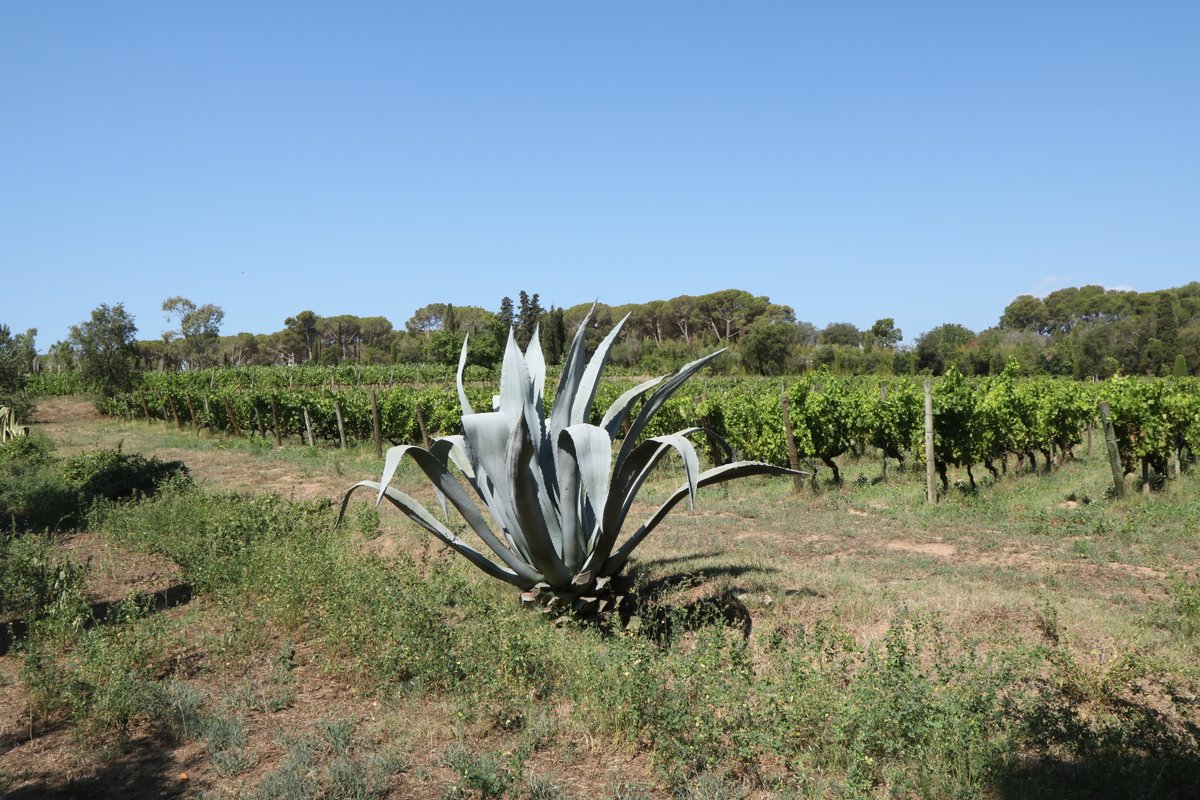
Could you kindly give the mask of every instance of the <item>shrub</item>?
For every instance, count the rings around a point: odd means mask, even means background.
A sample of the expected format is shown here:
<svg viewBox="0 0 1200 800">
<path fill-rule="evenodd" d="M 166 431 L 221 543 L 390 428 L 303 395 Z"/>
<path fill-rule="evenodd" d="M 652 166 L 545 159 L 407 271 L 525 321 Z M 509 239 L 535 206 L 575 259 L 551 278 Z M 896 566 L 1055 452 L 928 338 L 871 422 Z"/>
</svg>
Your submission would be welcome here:
<svg viewBox="0 0 1200 800">
<path fill-rule="evenodd" d="M 68 482 L 77 485 L 82 504 L 86 505 L 97 499 L 120 500 L 140 495 L 147 496 L 154 494 L 162 484 L 171 479 L 186 479 L 189 470 L 182 462 L 176 461 L 165 462 L 153 456 L 148 458 L 138 453 L 126 454 L 119 445 L 117 449 L 98 449 L 67 459 L 63 466 L 63 476 Z"/>
</svg>

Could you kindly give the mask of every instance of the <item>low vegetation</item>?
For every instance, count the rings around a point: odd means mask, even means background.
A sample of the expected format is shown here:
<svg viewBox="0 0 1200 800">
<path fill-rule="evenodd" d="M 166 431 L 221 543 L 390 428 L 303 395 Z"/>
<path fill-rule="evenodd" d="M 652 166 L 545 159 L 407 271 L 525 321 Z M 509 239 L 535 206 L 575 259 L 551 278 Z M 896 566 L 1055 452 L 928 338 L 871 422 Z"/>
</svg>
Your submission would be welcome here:
<svg viewBox="0 0 1200 800">
<path fill-rule="evenodd" d="M 636 611 L 618 625 L 561 624 L 518 607 L 510 593 L 407 528 L 390 529 L 366 503 L 351 505 L 348 524 L 333 532 L 334 504 L 220 493 L 169 480 L 151 498 L 94 503 L 85 525 L 113 547 L 169 558 L 194 593 L 192 602 L 162 614 L 145 595 L 110 606 L 99 619 L 84 600 L 84 573 L 28 536 L 9 537 L 11 562 L 31 565 L 2 580 L 32 624 L 20 645 L 20 680 L 35 736 L 65 724 L 95 764 L 124 763 L 130 752 L 189 752 L 190 791 L 209 797 L 382 797 L 503 798 L 1090 797 L 1192 797 L 1200 786 L 1199 580 L 1195 572 L 1200 496 L 1194 475 L 1184 475 L 1160 495 L 1120 504 L 1103 499 L 1107 465 L 1096 458 L 1022 481 L 980 478 L 990 491 L 952 490 L 936 508 L 923 505 L 920 477 L 904 471 L 880 483 L 878 462 L 843 462 L 845 488 L 793 496 L 787 483 L 753 479 L 732 496 L 713 489 L 705 515 L 673 517 L 672 534 L 649 540 L 634 565 Z M 163 765 L 137 787 L 147 797 L 178 788 L 179 770 Z M 675 481 L 657 473 L 646 485 L 649 508 L 674 492 Z M 0 781 L 36 797 L 39 783 L 0 768 Z M 319 699 L 339 685 L 348 691 L 335 707 Z M 103 787 L 102 770 L 74 790 Z"/>
</svg>

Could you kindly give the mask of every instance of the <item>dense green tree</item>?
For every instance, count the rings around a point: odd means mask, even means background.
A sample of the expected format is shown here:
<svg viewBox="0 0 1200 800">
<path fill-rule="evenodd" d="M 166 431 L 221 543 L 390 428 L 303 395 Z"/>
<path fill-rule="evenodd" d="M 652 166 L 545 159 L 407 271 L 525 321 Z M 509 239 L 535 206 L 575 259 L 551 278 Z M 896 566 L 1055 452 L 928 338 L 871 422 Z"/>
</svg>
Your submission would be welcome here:
<svg viewBox="0 0 1200 800">
<path fill-rule="evenodd" d="M 539 326 L 543 312 L 541 307 L 539 294 L 535 293 L 531 296 L 522 289 L 519 294 L 519 313 L 516 323 L 516 330 L 515 334 L 518 345 L 524 350 L 531 340 L 534 332 Z"/>
<path fill-rule="evenodd" d="M 108 397 L 131 389 L 135 382 L 136 328 L 134 319 L 120 302 L 112 306 L 103 303 L 92 311 L 89 319 L 70 328 L 70 340 L 78 355 L 80 365 L 79 369 L 85 379 L 96 386 L 103 396 Z"/>
<path fill-rule="evenodd" d="M 260 338 L 249 332 L 240 332 L 234 336 L 225 338 L 222 343 L 223 362 L 232 366 L 244 366 L 256 363 L 261 351 Z"/>
<path fill-rule="evenodd" d="M 700 324 L 697 308 L 697 298 L 689 295 L 681 295 L 666 301 L 663 312 L 666 318 L 679 333 L 685 343 L 690 344 L 695 330 Z"/>
<path fill-rule="evenodd" d="M 174 316 L 177 328 L 163 332 L 163 339 L 175 353 L 177 363 L 187 368 L 200 368 L 212 365 L 215 361 L 220 327 L 225 312 L 214 304 L 197 305 L 185 297 L 177 296 L 163 300 L 162 308 L 169 323 Z"/>
<path fill-rule="evenodd" d="M 499 322 L 506 331 L 513 326 L 515 319 L 514 305 L 511 298 L 504 296 L 501 301 L 499 311 L 497 315 Z"/>
<path fill-rule="evenodd" d="M 848 322 L 835 322 L 829 324 L 821 330 L 819 340 L 822 345 L 839 345 L 851 347 L 860 347 L 863 340 L 862 332 L 853 324 Z"/>
<path fill-rule="evenodd" d="M 411 334 L 424 333 L 428 334 L 437 331 L 442 330 L 447 313 L 448 304 L 442 303 L 431 303 L 417 309 L 405 324 L 406 331 Z"/>
<path fill-rule="evenodd" d="M 784 373 L 792 347 L 795 342 L 795 328 L 787 323 L 760 319 L 753 324 L 741 339 L 738 349 L 743 363 L 749 372 L 762 375 L 779 375 Z"/>
<path fill-rule="evenodd" d="M 934 328 L 918 337 L 915 345 L 918 369 L 940 375 L 952 364 L 957 364 L 960 349 L 975 339 L 975 333 L 963 325 L 948 323 Z"/>
<path fill-rule="evenodd" d="M 1148 375 L 1162 374 L 1166 371 L 1169 352 L 1166 344 L 1156 337 L 1151 337 L 1143 349 L 1141 365 L 1142 372 Z"/>
<path fill-rule="evenodd" d="M 320 355 L 319 316 L 310 310 L 306 310 L 286 319 L 281 344 L 284 355 L 289 362 L 305 362 L 318 360 Z"/>
<path fill-rule="evenodd" d="M 561 362 L 565 354 L 567 343 L 567 336 L 563 309 L 552 306 L 544 318 L 544 328 L 541 335 L 546 361 L 551 364 L 557 364 Z"/>
<path fill-rule="evenodd" d="M 0 406 L 8 406 L 15 414 L 18 420 L 26 420 L 31 410 L 31 404 L 24 395 L 26 377 L 32 369 L 36 354 L 34 343 L 37 329 L 30 329 L 23 334 L 13 335 L 7 325 L 0 323 Z"/>
<path fill-rule="evenodd" d="M 767 313 L 771 304 L 766 296 L 755 296 L 743 290 L 727 289 L 696 297 L 696 311 L 706 327 L 711 330 L 717 341 L 727 343 L 737 340 L 755 320 Z M 791 316 L 791 309 L 785 309 L 784 315 Z"/>
<path fill-rule="evenodd" d="M 1153 328 L 1155 337 L 1162 342 L 1165 350 L 1165 362 L 1173 362 L 1178 349 L 1178 335 L 1179 327 L 1175 307 L 1174 299 L 1170 292 L 1160 292 L 1158 299 Z"/>
<path fill-rule="evenodd" d="M 999 322 L 999 327 L 1007 329 L 1030 330 L 1041 332 L 1046 332 L 1049 326 L 1049 314 L 1045 304 L 1042 300 L 1032 295 L 1021 295 L 1012 301 L 1004 310 Z"/>
<path fill-rule="evenodd" d="M 894 348 L 903 338 L 902 330 L 896 327 L 894 318 L 888 318 L 878 319 L 872 326 L 866 339 L 873 346 L 889 349 Z"/>
</svg>

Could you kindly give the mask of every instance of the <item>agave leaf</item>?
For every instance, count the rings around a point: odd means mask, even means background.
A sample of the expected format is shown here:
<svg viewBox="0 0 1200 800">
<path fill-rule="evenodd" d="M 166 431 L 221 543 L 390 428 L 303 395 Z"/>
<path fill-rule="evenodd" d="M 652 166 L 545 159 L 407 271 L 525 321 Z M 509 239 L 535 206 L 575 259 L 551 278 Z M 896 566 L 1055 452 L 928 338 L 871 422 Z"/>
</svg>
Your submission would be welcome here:
<svg viewBox="0 0 1200 800">
<path fill-rule="evenodd" d="M 685 484 L 669 497 L 653 515 L 644 522 L 605 562 L 599 574 L 603 576 L 614 576 L 625 566 L 631 553 L 641 542 L 663 519 L 678 502 L 693 492 L 692 487 Z M 717 467 L 706 471 L 698 477 L 697 489 L 736 478 L 754 475 L 791 475 L 804 473 L 760 462 L 743 461 Z"/>
<path fill-rule="evenodd" d="M 664 380 L 664 375 L 647 381 L 625 392 L 617 398 L 604 415 L 600 425 L 607 431 L 610 438 L 615 439 L 626 419 L 632 407 L 645 393 L 659 384 Z"/>
<path fill-rule="evenodd" d="M 462 418 L 467 453 L 475 475 L 477 488 L 497 524 L 505 532 L 506 537 L 524 559 L 530 559 L 530 552 L 512 505 L 512 494 L 507 475 L 506 455 L 511 432 L 509 419 L 502 411 L 472 414 Z"/>
<path fill-rule="evenodd" d="M 581 490 L 578 466 L 573 448 L 560 447 L 557 455 L 558 475 L 562 557 L 565 566 L 572 572 L 579 570 L 583 561 L 586 529 L 582 519 L 584 514 L 584 494 Z M 565 433 L 560 435 L 560 442 Z"/>
<path fill-rule="evenodd" d="M 405 456 L 410 456 L 437 489 L 441 491 L 485 544 L 511 569 L 523 578 L 541 580 L 541 576 L 527 563 L 523 561 L 497 539 L 479 511 L 461 486 L 441 463 L 428 450 L 415 446 L 403 446 L 389 450 L 389 454 L 398 451 L 394 457 L 396 461 Z M 488 415 L 471 415 L 470 419 Z"/>
<path fill-rule="evenodd" d="M 465 443 L 460 435 L 435 438 L 430 447 L 430 451 L 444 467 L 453 462 L 472 486 L 479 492 L 465 450 Z M 446 498 L 442 492 L 435 487 L 434 490 L 444 519 L 448 521 L 448 510 Z"/>
<path fill-rule="evenodd" d="M 511 424 L 515 424 L 516 416 L 525 414 L 525 406 L 531 402 L 531 382 L 526 362 L 517 345 L 512 329 L 510 328 L 503 358 L 501 373 L 501 387 L 499 403 L 499 411 L 507 416 Z"/>
<path fill-rule="evenodd" d="M 605 508 L 609 492 L 609 469 L 612 457 L 612 441 L 603 428 L 582 424 L 568 427 L 559 436 L 560 485 L 562 489 L 560 500 L 563 524 L 563 560 L 572 571 L 580 569 L 585 555 L 585 540 L 599 513 Z M 591 514 L 585 514 L 585 510 L 591 508 Z"/>
<path fill-rule="evenodd" d="M 537 487 L 537 498 L 542 511 L 542 519 L 546 522 L 550 536 L 560 551 L 562 535 L 557 502 L 558 491 L 554 449 L 551 445 L 546 427 L 543 400 L 546 366 L 540 344 L 540 327 L 536 326 L 523 359 L 524 375 L 522 379 L 528 382 L 528 390 L 525 394 L 521 408 L 535 453 L 534 459 L 536 466 L 532 471 Z"/>
<path fill-rule="evenodd" d="M 572 576 L 562 561 L 551 535 L 551 521 L 543 514 L 543 507 L 539 493 L 540 485 L 533 472 L 536 454 L 524 416 L 520 416 L 512 432 L 507 449 L 507 473 L 515 519 L 523 534 L 530 553 L 532 565 L 553 585 L 564 585 Z"/>
<path fill-rule="evenodd" d="M 474 486 L 475 476 L 466 449 L 466 443 L 464 437 L 460 435 L 449 435 L 433 439 L 430 449 L 439 459 L 443 464 L 452 463 L 461 471 L 470 483 Z"/>
<path fill-rule="evenodd" d="M 544 416 L 543 400 L 546 371 L 546 365 L 540 342 L 540 325 L 536 325 L 524 355 L 532 390 L 533 399 L 539 416 Z"/>
<path fill-rule="evenodd" d="M 452 549 L 465 557 L 487 574 L 523 589 L 528 589 L 532 584 L 514 572 L 498 565 L 464 542 L 443 525 L 418 502 L 409 496 L 391 487 L 372 481 L 361 481 L 350 488 L 343 498 L 335 526 L 340 524 L 345 514 L 351 496 L 357 488 L 367 488 L 379 491 L 379 497 L 386 499 L 399 509 L 414 522 L 429 532 Z"/>
<path fill-rule="evenodd" d="M 629 317 L 628 313 L 614 327 L 602 341 L 588 363 L 572 401 L 570 416 L 570 424 L 587 424 L 602 370 L 607 362 L 614 343 L 623 326 Z"/>
<path fill-rule="evenodd" d="M 653 416 L 684 382 L 703 366 L 723 352 L 723 348 L 685 365 L 648 398 L 630 427 L 616 459 L 616 468 L 619 469 L 622 463 L 636 445 L 637 440 Z"/>
<path fill-rule="evenodd" d="M 564 363 L 551 412 L 550 425 L 552 435 L 557 436 L 557 433 L 570 425 L 572 406 L 580 384 L 586 364 L 585 340 L 586 332 L 594 308 L 593 304 L 576 331 Z"/>
<path fill-rule="evenodd" d="M 700 430 L 691 428 L 669 435 L 650 439 L 638 446 L 624 464 L 618 465 L 615 469 L 609 496 L 603 511 L 603 522 L 589 549 L 590 553 L 582 568 L 595 571 L 609 556 L 638 492 L 659 461 L 673 448 L 679 452 L 683 460 L 690 503 L 694 510 L 694 500 L 699 478 L 699 460 L 694 447 L 685 437 Z"/>
<path fill-rule="evenodd" d="M 463 380 L 468 351 L 468 347 L 469 333 L 464 339 L 461 350 L 456 375 L 456 381 L 457 391 L 463 415 L 469 415 L 474 413 L 466 393 Z"/>
<path fill-rule="evenodd" d="M 710 428 L 704 427 L 699 429 L 705 434 L 707 439 L 721 450 L 724 462 L 728 463 L 732 461 L 734 457 L 734 453 L 733 449 L 726 440 Z"/>
</svg>

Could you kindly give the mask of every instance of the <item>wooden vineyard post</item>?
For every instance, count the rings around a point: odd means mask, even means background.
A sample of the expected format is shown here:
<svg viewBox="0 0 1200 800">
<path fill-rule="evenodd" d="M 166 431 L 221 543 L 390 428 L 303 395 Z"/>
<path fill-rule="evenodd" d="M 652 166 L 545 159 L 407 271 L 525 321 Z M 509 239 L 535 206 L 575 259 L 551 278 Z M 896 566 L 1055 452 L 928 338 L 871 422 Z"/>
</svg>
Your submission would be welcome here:
<svg viewBox="0 0 1200 800">
<path fill-rule="evenodd" d="M 307 443 L 309 447 L 315 446 L 311 421 L 308 411 L 307 406 L 302 406 L 303 417 L 307 434 Z"/>
<path fill-rule="evenodd" d="M 265 439 L 266 432 L 262 414 L 257 401 L 255 401 L 253 405 L 258 432 L 260 439 Z"/>
<path fill-rule="evenodd" d="M 334 407 L 340 443 L 340 448 L 344 450 L 346 447 L 346 442 L 342 411 L 338 400 L 335 396 L 334 401 Z"/>
<path fill-rule="evenodd" d="M 151 414 L 150 413 L 144 392 L 141 392 L 140 395 L 142 407 L 145 415 L 146 420 L 148 424 L 152 422 Z"/>
<path fill-rule="evenodd" d="M 186 399 L 189 412 L 193 427 L 196 433 L 199 435 L 200 427 L 191 396 L 189 394 Z"/>
<path fill-rule="evenodd" d="M 1085 429 L 1086 437 L 1086 454 L 1088 459 L 1090 460 L 1092 456 L 1092 436 L 1094 426 L 1092 420 L 1089 419 Z M 1097 375 L 1092 375 L 1090 380 L 1093 386 L 1094 387 L 1097 382 Z"/>
<path fill-rule="evenodd" d="M 229 398 L 227 394 L 223 398 L 226 411 L 235 437 L 241 438 L 242 434 L 236 420 L 236 418 Z"/>
<path fill-rule="evenodd" d="M 926 378 L 924 382 L 924 409 L 926 464 L 927 503 L 935 503 L 937 498 L 936 490 L 935 465 L 936 458 L 934 446 L 934 428 L 931 379 Z"/>
<path fill-rule="evenodd" d="M 1112 472 L 1114 489 L 1117 498 L 1123 498 L 1126 494 L 1126 489 L 1119 451 L 1114 429 L 1110 419 L 1110 410 L 1107 402 L 1103 400 L 1100 404 L 1100 410 L 1104 428 L 1106 445 Z"/>
<path fill-rule="evenodd" d="M 183 422 L 178 411 L 172 395 L 168 394 L 169 406 L 178 429 L 182 430 L 183 426 Z"/>
<path fill-rule="evenodd" d="M 781 394 L 781 406 L 785 436 L 788 450 L 790 468 L 798 472 L 792 476 L 793 484 L 794 493 L 800 493 L 803 487 L 803 476 L 798 474 L 799 466 L 799 456 L 794 436 L 794 432 L 790 417 L 790 402 L 785 389 Z"/>
<path fill-rule="evenodd" d="M 370 393 L 370 397 L 372 418 L 374 443 L 377 457 L 381 459 L 383 455 L 382 442 L 381 420 L 377 400 L 376 390 L 372 388 Z"/>
<path fill-rule="evenodd" d="M 422 445 L 425 449 L 429 449 L 429 438 L 422 408 L 420 400 L 418 399 L 414 402 L 415 408 L 415 413 L 422 441 Z"/>
<path fill-rule="evenodd" d="M 282 433 L 281 435 L 278 413 L 277 402 L 274 396 L 272 396 L 271 403 L 271 409 L 273 426 L 273 430 L 277 447 L 282 447 Z"/>
<path fill-rule="evenodd" d="M 887 477 L 887 454 L 885 450 L 881 456 L 881 480 L 886 481 Z M 887 386 L 881 384 L 879 388 L 880 401 L 882 403 L 886 401 L 888 395 Z"/>
</svg>

